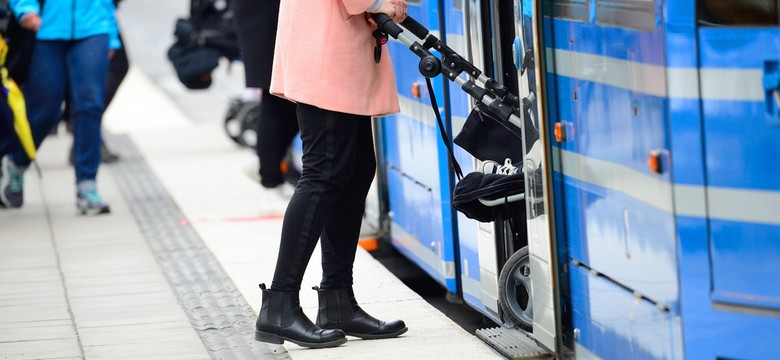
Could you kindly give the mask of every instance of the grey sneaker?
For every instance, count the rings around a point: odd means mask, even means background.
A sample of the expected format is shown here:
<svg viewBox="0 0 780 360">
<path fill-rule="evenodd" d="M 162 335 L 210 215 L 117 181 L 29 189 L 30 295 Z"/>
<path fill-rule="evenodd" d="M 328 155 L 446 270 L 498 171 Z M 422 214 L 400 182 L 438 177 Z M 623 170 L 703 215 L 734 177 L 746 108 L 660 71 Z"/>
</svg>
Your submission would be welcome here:
<svg viewBox="0 0 780 360">
<path fill-rule="evenodd" d="M 11 160 L 9 155 L 4 155 L 0 161 L 0 205 L 10 208 L 20 208 L 23 204 L 23 196 L 24 170 L 14 165 Z"/>
<path fill-rule="evenodd" d="M 110 208 L 108 204 L 103 202 L 101 197 L 96 190 L 92 189 L 93 190 L 79 191 L 77 194 L 77 209 L 81 215 L 88 215 L 90 216 L 110 213 Z"/>
</svg>

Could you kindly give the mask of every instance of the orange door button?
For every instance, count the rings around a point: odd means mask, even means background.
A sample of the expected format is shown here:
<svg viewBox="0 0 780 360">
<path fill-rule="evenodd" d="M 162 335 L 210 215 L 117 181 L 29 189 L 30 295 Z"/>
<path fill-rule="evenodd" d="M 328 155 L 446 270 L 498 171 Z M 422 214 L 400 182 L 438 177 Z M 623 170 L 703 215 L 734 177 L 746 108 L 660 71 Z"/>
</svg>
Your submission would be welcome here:
<svg viewBox="0 0 780 360">
<path fill-rule="evenodd" d="M 565 142 L 567 141 L 566 130 L 566 123 L 561 121 L 555 123 L 554 130 L 554 134 L 556 141 L 560 143 Z"/>
<path fill-rule="evenodd" d="M 647 164 L 652 173 L 658 174 L 662 174 L 664 170 L 663 166 L 662 157 L 662 152 L 658 150 L 654 150 L 649 153 Z"/>
<path fill-rule="evenodd" d="M 421 98 L 421 87 L 419 83 L 414 83 L 412 86 L 411 92 L 413 97 L 418 99 Z"/>
</svg>

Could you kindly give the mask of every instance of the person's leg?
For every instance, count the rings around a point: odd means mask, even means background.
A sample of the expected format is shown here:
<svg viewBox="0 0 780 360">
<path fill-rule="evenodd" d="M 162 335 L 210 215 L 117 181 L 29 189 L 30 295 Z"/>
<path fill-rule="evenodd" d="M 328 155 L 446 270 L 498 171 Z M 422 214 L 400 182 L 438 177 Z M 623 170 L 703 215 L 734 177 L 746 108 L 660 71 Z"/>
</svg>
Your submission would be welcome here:
<svg viewBox="0 0 780 360">
<path fill-rule="evenodd" d="M 303 170 L 301 178 L 288 205 L 283 222 L 280 248 L 271 289 L 275 291 L 296 292 L 300 289 L 302 278 L 314 248 L 337 201 L 346 189 L 354 173 L 355 161 L 357 157 L 358 130 L 361 122 L 369 122 L 368 117 L 345 114 L 321 109 L 305 104 L 298 104 L 298 117 L 303 145 Z"/>
<path fill-rule="evenodd" d="M 259 172 L 262 186 L 269 188 L 277 187 L 286 181 L 281 169 L 281 164 L 293 139 L 298 132 L 298 124 L 295 104 L 285 99 L 265 93 L 261 105 L 261 112 L 258 124 L 258 135 L 257 152 L 260 164 Z"/>
<path fill-rule="evenodd" d="M 14 125 L 14 115 L 7 101 L 0 101 L 0 158 L 4 155 L 16 149 L 20 144 L 19 139 L 16 133 Z"/>
<path fill-rule="evenodd" d="M 129 69 L 129 63 L 123 39 L 120 32 L 119 39 L 122 44 L 120 49 L 115 50 L 114 54 L 109 61 L 108 70 L 106 79 L 104 103 L 104 111 L 109 106 L 126 75 Z M 119 156 L 110 150 L 106 143 L 104 136 L 101 142 L 101 161 L 104 163 L 112 163 L 119 160 Z"/>
<path fill-rule="evenodd" d="M 262 284 L 263 300 L 256 326 L 256 339 L 264 342 L 279 343 L 288 340 L 307 347 L 322 347 L 337 346 L 346 341 L 343 331 L 336 329 L 324 330 L 313 324 L 300 308 L 298 297 L 302 278 L 318 239 L 335 202 L 347 188 L 354 170 L 358 124 L 362 121 L 367 121 L 366 117 L 337 113 L 298 103 L 298 116 L 303 144 L 303 174 L 288 205 L 282 228 L 281 243 L 271 289 L 267 291 Z"/>
<path fill-rule="evenodd" d="M 28 118 L 36 148 L 40 146 L 50 131 L 58 123 L 63 98 L 66 75 L 66 61 L 67 41 L 55 41 L 37 40 L 35 46 L 31 60 L 27 81 L 23 90 Z M 19 150 L 11 154 L 11 160 L 16 164 L 22 167 L 27 167 L 32 162 L 23 151 Z"/>
<path fill-rule="evenodd" d="M 82 213 L 97 214 L 109 212 L 108 205 L 104 204 L 98 195 L 95 181 L 101 159 L 101 123 L 104 106 L 104 95 L 108 63 L 108 37 L 104 35 L 98 35 L 72 42 L 67 55 L 67 69 L 69 78 L 74 80 L 69 82 L 72 96 L 71 101 L 73 107 L 74 121 L 74 162 L 78 195 L 78 206 Z"/>
<path fill-rule="evenodd" d="M 110 104 L 129 70 L 129 63 L 126 50 L 124 44 L 125 44 L 120 33 L 119 38 L 122 43 L 122 48 L 115 50 L 113 57 L 109 61 L 108 68 L 108 72 L 106 77 L 105 86 L 104 108 L 107 108 Z"/>
<path fill-rule="evenodd" d="M 60 121 L 57 123 L 61 122 L 65 123 L 66 128 L 67 132 L 72 134 L 73 124 L 73 119 L 72 108 L 70 104 L 70 97 L 68 82 L 66 78 L 64 86 L 64 90 L 63 101 L 60 114 Z M 55 126 L 50 132 L 51 136 L 52 135 L 56 134 L 58 126 Z"/>
<path fill-rule="evenodd" d="M 36 148 L 39 148 L 41 144 L 52 128 L 57 124 L 63 95 L 65 72 L 65 53 L 67 46 L 66 42 L 60 41 L 39 41 L 35 43 L 35 48 L 30 62 L 28 78 L 24 88 L 25 99 L 28 119 Z M 32 161 L 23 150 L 20 148 L 0 158 L 0 203 L 7 207 L 21 207 L 23 203 L 23 173 Z"/>
<path fill-rule="evenodd" d="M 235 26 L 243 58 L 246 87 L 262 90 L 259 119 L 253 126 L 257 136 L 257 142 L 254 146 L 257 156 L 258 168 L 253 170 L 252 177 L 259 175 L 261 185 L 267 188 L 273 188 L 282 184 L 284 179 L 279 169 L 281 161 L 295 133 L 288 135 L 290 126 L 297 131 L 296 106 L 267 93 L 269 89 L 274 55 L 274 48 L 280 4 L 280 0 L 235 0 L 230 3 L 233 8 Z M 229 136 L 233 139 L 232 131 L 228 130 Z"/>
<path fill-rule="evenodd" d="M 350 191 L 344 191 L 334 204 L 332 212 L 326 223 L 321 237 L 322 263 L 323 275 L 320 288 L 328 290 L 345 288 L 352 286 L 352 267 L 355 257 L 365 205 L 365 200 L 376 172 L 376 164 L 371 121 L 367 120 L 359 124 L 356 146 L 355 170 L 347 187 Z"/>
<path fill-rule="evenodd" d="M 353 267 L 365 205 L 365 199 L 375 174 L 376 164 L 372 132 L 370 121 L 365 121 L 360 124 L 357 141 L 355 169 L 347 191 L 343 192 L 334 205 L 331 214 L 326 223 L 321 239 L 323 277 L 318 291 L 319 305 L 316 324 L 324 329 L 339 329 L 349 335 L 367 339 L 395 338 L 408 330 L 405 324 L 402 320 L 380 321 L 362 310 L 356 300 L 352 289 L 353 279 Z"/>
</svg>

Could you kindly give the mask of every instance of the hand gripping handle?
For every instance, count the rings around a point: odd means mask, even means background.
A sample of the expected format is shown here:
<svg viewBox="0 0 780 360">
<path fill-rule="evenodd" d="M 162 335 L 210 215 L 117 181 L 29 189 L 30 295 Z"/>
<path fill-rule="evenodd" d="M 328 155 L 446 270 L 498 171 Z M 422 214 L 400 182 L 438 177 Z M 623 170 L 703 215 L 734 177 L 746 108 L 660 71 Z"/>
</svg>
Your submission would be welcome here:
<svg viewBox="0 0 780 360">
<path fill-rule="evenodd" d="M 424 40 L 430 31 L 414 19 L 408 16 L 405 20 L 400 23 L 404 28 L 399 27 L 398 24 L 394 23 L 390 17 L 382 13 L 376 13 L 371 15 L 372 17 L 378 25 L 378 29 L 383 32 L 388 34 L 394 38 L 398 38 L 398 35 L 403 32 L 403 28 L 407 29 L 419 39 Z"/>
<path fill-rule="evenodd" d="M 374 20 L 377 24 L 379 30 L 384 33 L 388 34 L 393 37 L 397 39 L 399 35 L 403 32 L 403 29 L 391 19 L 388 15 L 381 13 L 375 13 L 371 15 Z"/>
</svg>

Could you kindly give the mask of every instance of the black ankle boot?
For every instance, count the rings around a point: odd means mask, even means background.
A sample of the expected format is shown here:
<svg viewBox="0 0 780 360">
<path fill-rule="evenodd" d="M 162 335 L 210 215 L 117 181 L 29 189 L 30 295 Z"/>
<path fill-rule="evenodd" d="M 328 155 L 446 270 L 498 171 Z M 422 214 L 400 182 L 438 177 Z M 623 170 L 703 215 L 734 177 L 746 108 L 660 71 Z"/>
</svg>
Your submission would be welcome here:
<svg viewBox="0 0 780 360">
<path fill-rule="evenodd" d="M 340 330 L 324 330 L 312 323 L 310 319 L 304 314 L 299 304 L 297 293 L 275 292 L 266 289 L 264 284 L 259 284 L 262 291 L 262 306 L 256 324 L 255 340 L 268 343 L 281 344 L 286 340 L 303 347 L 316 348 L 334 347 L 342 344 L 347 341 L 344 333 Z"/>
<path fill-rule="evenodd" d="M 400 320 L 395 320 L 387 322 L 378 320 L 365 312 L 358 306 L 351 288 L 330 290 L 324 290 L 314 287 L 313 289 L 318 292 L 319 306 L 317 321 L 317 325 L 324 329 L 339 329 L 348 335 L 355 336 L 364 339 L 379 339 L 396 337 L 406 332 L 407 328 L 404 322 Z"/>
</svg>

